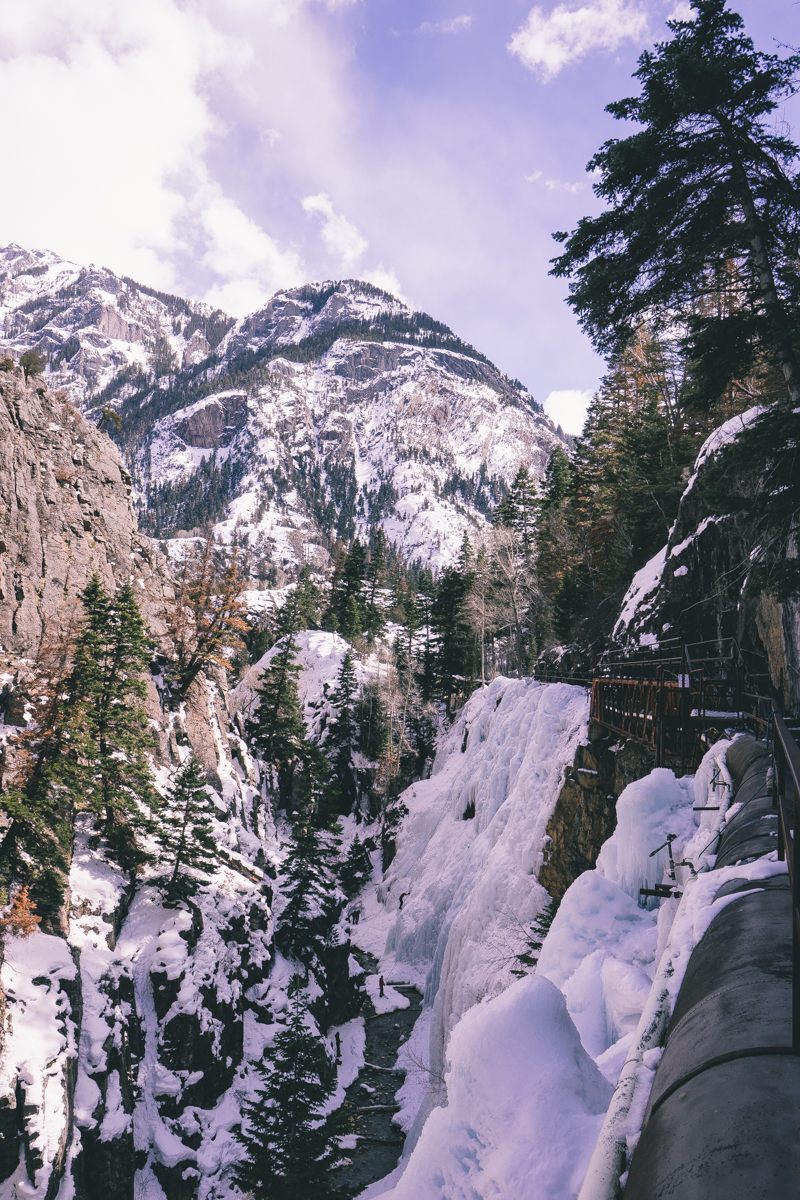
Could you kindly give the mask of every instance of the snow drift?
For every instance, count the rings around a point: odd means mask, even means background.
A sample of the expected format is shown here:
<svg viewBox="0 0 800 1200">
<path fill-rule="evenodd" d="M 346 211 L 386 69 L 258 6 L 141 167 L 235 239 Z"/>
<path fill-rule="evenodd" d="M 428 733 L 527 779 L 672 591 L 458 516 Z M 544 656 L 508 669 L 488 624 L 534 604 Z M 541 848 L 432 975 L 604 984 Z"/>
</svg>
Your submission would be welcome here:
<svg viewBox="0 0 800 1200">
<path fill-rule="evenodd" d="M 474 1200 L 480 1197 L 562 1200 L 576 1195 L 613 1090 L 583 1048 L 559 990 L 545 979 L 534 976 L 517 982 L 501 996 L 473 1008 L 454 1030 L 449 1049 L 453 1065 L 446 1075 L 448 1107 L 435 1109 L 429 1118 L 408 1167 L 392 1194 L 392 1200 Z M 574 1154 L 564 1154 L 565 1130 L 574 1146 Z"/>
</svg>

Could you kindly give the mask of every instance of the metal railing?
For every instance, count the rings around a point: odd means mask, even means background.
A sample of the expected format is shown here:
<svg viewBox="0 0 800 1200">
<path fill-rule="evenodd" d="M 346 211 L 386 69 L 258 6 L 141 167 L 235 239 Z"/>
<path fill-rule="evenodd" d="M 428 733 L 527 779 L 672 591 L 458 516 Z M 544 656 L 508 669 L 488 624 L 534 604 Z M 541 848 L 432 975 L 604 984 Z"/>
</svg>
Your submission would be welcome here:
<svg viewBox="0 0 800 1200">
<path fill-rule="evenodd" d="M 686 644 L 674 639 L 628 654 L 620 651 L 606 654 L 597 662 L 598 670 L 592 684 L 591 719 L 612 731 L 645 744 L 655 751 L 657 765 L 663 765 L 665 755 L 679 756 L 683 763 L 695 763 L 702 749 L 702 731 L 710 726 L 742 725 L 763 737 L 774 706 L 772 697 L 762 691 L 769 672 L 754 669 L 763 663 L 754 655 L 745 656 L 734 639 Z"/>
<path fill-rule="evenodd" d="M 781 715 L 774 713 L 773 718 L 774 735 L 772 740 L 773 762 L 773 804 L 777 807 L 779 832 L 778 858 L 787 862 L 791 896 L 792 922 L 792 1049 L 795 1054 L 800 1055 L 800 907 L 800 839 L 797 835 L 797 818 L 800 812 L 800 748 Z"/>
</svg>

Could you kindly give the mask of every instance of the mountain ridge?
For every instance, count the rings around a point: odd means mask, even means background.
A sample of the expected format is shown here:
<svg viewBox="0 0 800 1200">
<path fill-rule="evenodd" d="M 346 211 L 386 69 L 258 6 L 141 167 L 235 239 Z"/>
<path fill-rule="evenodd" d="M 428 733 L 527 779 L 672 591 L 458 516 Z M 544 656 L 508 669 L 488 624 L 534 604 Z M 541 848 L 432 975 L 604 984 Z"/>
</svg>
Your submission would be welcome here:
<svg viewBox="0 0 800 1200">
<path fill-rule="evenodd" d="M 88 415 L 101 420 L 106 409 L 115 410 L 121 428 L 111 430 L 133 477 L 139 522 L 147 534 L 167 540 L 201 530 L 242 548 L 245 569 L 253 581 L 273 585 L 291 577 L 304 562 L 324 570 L 336 540 L 368 539 L 378 526 L 405 559 L 439 570 L 455 561 L 465 535 L 478 540 L 494 507 L 502 500 L 521 465 L 538 481 L 555 446 L 569 444 L 530 393 L 442 323 L 368 283 L 359 280 L 329 281 L 278 291 L 262 308 L 236 322 L 216 309 L 151 289 L 101 268 L 81 268 L 47 251 L 0 248 L 2 345 L 13 354 L 34 348 L 49 359 L 44 374 L 51 389 L 64 391 Z"/>
</svg>

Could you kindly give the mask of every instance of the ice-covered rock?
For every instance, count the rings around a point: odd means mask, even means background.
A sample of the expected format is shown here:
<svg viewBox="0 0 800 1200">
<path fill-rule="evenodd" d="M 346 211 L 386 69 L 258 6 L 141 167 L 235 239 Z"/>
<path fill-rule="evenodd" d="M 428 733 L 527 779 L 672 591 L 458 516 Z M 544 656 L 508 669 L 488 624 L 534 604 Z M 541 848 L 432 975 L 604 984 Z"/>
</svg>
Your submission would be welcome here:
<svg viewBox="0 0 800 1200">
<path fill-rule="evenodd" d="M 509 1200 L 570 1200 L 577 1195 L 613 1089 L 583 1048 L 559 990 L 546 979 L 534 975 L 511 986 L 502 995 L 471 1008 L 454 1030 L 448 1049 L 449 1068 L 446 1074 L 447 1106 L 434 1108 L 400 1178 L 390 1190 L 378 1183 L 365 1194 L 393 1200 L 474 1200 L 497 1196 Z"/>
<path fill-rule="evenodd" d="M 430 1028 L 428 1046 L 414 1038 L 416 1084 L 410 1077 L 401 1099 L 405 1106 L 398 1120 L 408 1127 L 421 1103 L 417 1131 L 431 1102 L 440 1097 L 448 1037 L 465 1012 L 484 999 L 498 995 L 513 982 L 518 953 L 525 949 L 529 924 L 550 900 L 536 876 L 545 854 L 546 829 L 567 769 L 585 732 L 588 706 L 585 691 L 572 686 L 501 678 L 474 694 L 440 742 L 431 778 L 414 784 L 401 797 L 408 809 L 398 839 L 396 856 L 376 893 L 368 894 L 354 936 L 363 947 L 380 957 L 384 977 L 418 983 L 425 988 L 425 1010 L 419 1029 Z M 429 1090 L 428 1100 L 422 1100 L 423 1082 Z"/>
</svg>

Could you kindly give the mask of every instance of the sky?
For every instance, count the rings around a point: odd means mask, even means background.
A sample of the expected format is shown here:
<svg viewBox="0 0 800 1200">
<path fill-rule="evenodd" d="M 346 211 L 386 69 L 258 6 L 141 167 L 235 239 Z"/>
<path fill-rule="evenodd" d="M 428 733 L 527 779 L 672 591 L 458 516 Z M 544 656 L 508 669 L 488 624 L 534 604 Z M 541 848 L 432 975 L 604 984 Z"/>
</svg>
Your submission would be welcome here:
<svg viewBox="0 0 800 1200">
<path fill-rule="evenodd" d="M 0 86 L 4 179 L 0 208 L 0 242 L 49 249 L 83 264 L 97 263 L 156 287 L 211 303 L 238 317 L 261 306 L 278 289 L 320 279 L 366 278 L 442 321 L 525 385 L 567 431 L 576 433 L 604 368 L 564 301 L 567 284 L 548 276 L 553 231 L 573 228 L 581 216 L 600 211 L 585 164 L 606 138 L 626 132 L 603 107 L 636 89 L 630 78 L 642 49 L 668 35 L 665 18 L 689 13 L 686 0 L 575 0 L 531 6 L 529 0 L 24 0 L 0 0 Z M 733 4 L 760 50 L 800 41 L 798 0 L 741 0 Z"/>
</svg>

